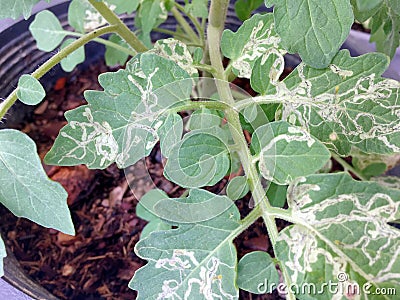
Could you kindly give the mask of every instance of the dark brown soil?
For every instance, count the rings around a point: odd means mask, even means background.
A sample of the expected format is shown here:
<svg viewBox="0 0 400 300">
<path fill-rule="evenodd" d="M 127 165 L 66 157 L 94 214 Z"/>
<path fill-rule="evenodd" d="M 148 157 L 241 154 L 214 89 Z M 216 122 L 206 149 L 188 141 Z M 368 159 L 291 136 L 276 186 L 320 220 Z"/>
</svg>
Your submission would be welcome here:
<svg viewBox="0 0 400 300">
<path fill-rule="evenodd" d="M 2 230 L 7 235 L 6 244 L 15 255 L 26 273 L 59 298 L 64 299 L 134 299 L 136 293 L 128 288 L 128 283 L 136 270 L 146 263 L 135 255 L 134 246 L 139 239 L 141 231 L 146 222 L 138 218 L 134 212 L 138 200 L 145 192 L 152 188 L 152 184 L 144 179 L 147 171 L 151 174 L 153 182 L 171 196 L 180 196 L 183 190 L 163 178 L 161 156 L 157 147 L 141 166 L 138 166 L 128 178 L 136 187 L 134 196 L 129 187 L 123 171 L 118 169 L 113 165 L 102 171 L 88 170 L 85 166 L 67 167 L 58 167 L 44 166 L 50 178 L 58 181 L 65 187 L 69 194 L 68 200 L 76 230 L 76 236 L 72 237 L 53 230 L 44 228 L 25 219 L 16 218 L 2 207 Z M 35 140 L 41 157 L 49 150 L 60 128 L 66 124 L 63 112 L 86 103 L 83 97 L 83 91 L 87 89 L 100 89 L 96 79 L 99 73 L 110 70 L 100 63 L 83 72 L 75 71 L 66 78 L 59 79 L 42 104 L 35 109 L 32 120 L 22 129 Z M 272 254 L 272 249 L 261 219 L 235 240 L 239 258 L 250 251 L 259 250 L 266 251 Z M 241 290 L 240 299 L 280 299 L 276 292 L 271 295 L 253 295 Z M 242 214 L 246 215 L 249 211 L 249 197 L 236 202 Z M 226 183 L 226 178 L 219 185 L 210 189 L 219 192 Z M 288 224 L 278 221 L 279 230 Z"/>
</svg>

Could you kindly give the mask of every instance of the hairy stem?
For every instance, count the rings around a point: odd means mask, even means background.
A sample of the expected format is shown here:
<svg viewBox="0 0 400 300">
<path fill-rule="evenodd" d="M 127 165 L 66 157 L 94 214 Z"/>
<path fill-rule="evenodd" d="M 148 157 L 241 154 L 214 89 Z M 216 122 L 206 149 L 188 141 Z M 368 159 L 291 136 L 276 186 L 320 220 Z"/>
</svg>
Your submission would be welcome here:
<svg viewBox="0 0 400 300">
<path fill-rule="evenodd" d="M 136 55 L 137 52 L 129 48 L 127 48 L 111 41 L 101 38 L 94 38 L 92 41 L 108 46 L 125 53 L 132 56 Z M 84 36 L 85 35 L 77 32 L 65 31 L 64 31 L 67 35 L 71 36 L 80 37 Z"/>
<path fill-rule="evenodd" d="M 368 181 L 368 180 L 362 173 L 357 170 L 338 155 L 335 153 L 331 153 L 332 157 L 343 167 L 346 172 L 350 172 L 357 176 L 360 180 L 364 181 Z"/>
<path fill-rule="evenodd" d="M 116 33 L 122 37 L 130 46 L 138 52 L 144 52 L 148 50 L 147 48 L 137 37 L 121 20 L 104 2 L 98 2 L 95 0 L 88 0 L 93 7 L 101 14 L 110 25 L 117 25 Z"/>
<path fill-rule="evenodd" d="M 249 149 L 241 126 L 238 112 L 233 108 L 235 104 L 224 70 L 222 63 L 222 57 L 220 52 L 221 36 L 224 26 L 229 0 L 211 0 L 209 19 L 209 25 L 207 30 L 210 59 L 212 65 L 216 70 L 215 75 L 216 79 L 221 79 L 216 82 L 218 92 L 222 101 L 231 106 L 225 110 L 225 115 L 231 130 L 232 137 L 235 143 L 240 149 L 238 152 L 243 168 L 248 179 L 251 192 L 256 204 L 256 208 L 261 210 L 263 219 L 266 225 L 273 249 L 275 248 L 278 232 L 273 214 L 270 211 L 271 207 L 265 193 L 260 180 L 258 171 L 252 161 L 252 156 Z M 285 276 L 285 283 L 289 286 L 291 282 L 289 276 Z M 288 299 L 295 299 L 294 295 L 289 292 Z"/>
<path fill-rule="evenodd" d="M 63 49 L 44 63 L 44 64 L 31 74 L 34 78 L 39 79 L 63 59 L 76 50 L 91 41 L 95 38 L 104 34 L 114 32 L 117 30 L 115 25 L 110 26 L 106 26 L 86 34 L 69 45 Z M 3 118 L 12 105 L 16 102 L 17 98 L 17 87 L 0 105 L 0 120 Z"/>
</svg>

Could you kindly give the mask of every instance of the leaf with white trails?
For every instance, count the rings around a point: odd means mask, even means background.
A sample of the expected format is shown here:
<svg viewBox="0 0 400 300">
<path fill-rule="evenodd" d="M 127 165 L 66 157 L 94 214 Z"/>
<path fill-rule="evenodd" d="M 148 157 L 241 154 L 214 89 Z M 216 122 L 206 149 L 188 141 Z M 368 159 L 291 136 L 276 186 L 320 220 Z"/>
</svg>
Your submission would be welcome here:
<svg viewBox="0 0 400 300">
<path fill-rule="evenodd" d="M 50 180 L 43 169 L 40 159 L 37 154 L 35 143 L 26 135 L 20 131 L 9 129 L 2 129 L 0 133 L 0 202 L 10 210 L 15 216 L 27 218 L 43 226 L 53 228 L 68 234 L 74 235 L 74 229 L 67 203 L 67 193 L 60 184 Z"/>
<path fill-rule="evenodd" d="M 117 14 L 121 14 L 125 13 L 130 14 L 138 8 L 140 1 L 141 0 L 128 0 L 130 1 L 122 0 L 107 0 L 106 3 L 108 3 L 110 8 Z"/>
<path fill-rule="evenodd" d="M 120 168 L 130 166 L 147 155 L 160 138 L 160 129 L 168 113 L 167 109 L 181 101 L 186 101 L 190 96 L 193 82 L 189 75 L 177 65 L 171 61 L 153 54 L 144 53 L 136 56 L 128 62 L 126 69 L 100 75 L 98 80 L 105 91 L 86 91 L 84 95 L 89 104 L 70 111 L 65 114 L 69 124 L 62 129 L 52 148 L 45 158 L 46 163 L 60 165 L 73 165 L 84 164 L 91 168 L 105 168 L 115 161 Z"/>
<path fill-rule="evenodd" d="M 274 56 L 279 57 L 278 64 L 281 60 L 286 52 L 280 45 L 280 38 L 276 33 L 274 27 L 274 20 L 272 14 L 266 14 L 262 15 L 256 14 L 254 16 L 244 22 L 239 29 L 235 33 L 229 30 L 225 30 L 223 33 L 221 43 L 221 49 L 224 56 L 230 58 L 234 73 L 239 77 L 250 78 L 255 61 L 262 56 L 262 65 L 271 55 Z"/>
<path fill-rule="evenodd" d="M 165 198 L 160 200 L 153 206 L 154 212 L 160 218 L 169 222 L 181 224 L 196 223 L 206 221 L 216 217 L 228 210 L 234 203 L 232 200 L 225 196 L 219 196 L 204 190 L 198 189 L 193 189 L 189 191 L 189 196 L 185 198 Z"/>
<path fill-rule="evenodd" d="M 9 18 L 17 19 L 21 16 L 22 16 L 27 20 L 31 15 L 32 9 L 35 4 L 39 2 L 39 0 L 1 0 L 0 3 L 0 19 Z M 46 0 L 46 2 L 50 2 L 50 0 Z"/>
<path fill-rule="evenodd" d="M 63 70 L 67 72 L 69 72 L 73 70 L 77 65 L 85 61 L 85 52 L 84 47 L 81 47 L 76 50 L 67 56 L 66 58 L 62 59 L 60 63 Z M 73 42 L 77 40 L 75 39 L 69 38 L 71 39 L 66 39 L 62 44 L 60 48 L 61 49 L 62 49 L 73 43 Z"/>
<path fill-rule="evenodd" d="M 349 0 L 326 0 L 312 1 L 294 0 L 288 1 L 266 0 L 267 7 L 274 5 L 274 17 L 276 30 L 281 38 L 281 44 L 290 53 L 299 53 L 304 63 L 316 68 L 323 68 L 327 67 L 349 34 L 354 18 Z"/>
<path fill-rule="evenodd" d="M 24 73 L 19 79 L 18 83 L 17 96 L 19 100 L 25 104 L 30 105 L 35 105 L 40 103 L 44 98 L 46 94 L 45 90 L 41 84 L 37 79 L 30 75 Z"/>
<path fill-rule="evenodd" d="M 167 39 L 159 40 L 155 43 L 153 48 L 148 52 L 154 53 L 158 55 L 171 60 L 175 62 L 191 76 L 198 76 L 198 71 L 193 65 L 193 59 L 186 45 L 182 42 L 172 38 Z"/>
<path fill-rule="evenodd" d="M 63 29 L 60 22 L 56 16 L 52 12 L 45 10 L 38 13 L 35 17 L 34 21 L 30 24 L 29 29 L 35 39 L 37 44 L 37 48 L 40 50 L 49 52 L 55 49 L 61 42 L 67 34 Z"/>
<path fill-rule="evenodd" d="M 368 154 L 361 151 L 354 147 L 351 152 L 352 161 L 352 165 L 358 170 L 362 172 L 365 176 L 369 177 L 374 176 L 378 176 L 382 174 L 387 170 L 389 170 L 396 166 L 400 161 L 400 153 L 391 154 L 387 155 L 373 154 Z"/>
<path fill-rule="evenodd" d="M 199 130 L 195 130 L 185 135 L 183 139 L 170 151 L 170 156 L 164 169 L 164 174 L 166 178 L 185 188 L 195 188 L 205 186 L 211 186 L 215 184 L 227 174 L 230 166 L 229 151 L 224 141 L 216 134 Z"/>
<path fill-rule="evenodd" d="M 239 288 L 250 292 L 256 294 L 260 294 L 271 293 L 275 284 L 275 287 L 277 287 L 279 283 L 279 275 L 275 267 L 275 263 L 267 252 L 259 251 L 254 251 L 247 254 L 241 258 L 238 264 L 238 276 L 237 283 Z"/>
<path fill-rule="evenodd" d="M 350 284 L 359 284 L 361 296 L 370 299 L 364 293 L 362 287 L 364 283 L 369 282 L 372 296 L 376 287 L 389 287 L 400 288 L 400 231 L 387 223 L 400 218 L 400 190 L 389 189 L 382 187 L 376 183 L 355 181 L 346 173 L 312 175 L 301 179 L 291 185 L 288 191 L 288 204 L 298 225 L 290 226 L 279 233 L 276 245 L 276 255 L 289 274 L 291 281 L 299 286 L 304 283 L 314 283 L 318 291 L 330 280 L 334 283 L 340 282 L 345 287 Z M 335 295 L 328 289 L 324 289 L 324 294 L 315 294 L 308 297 L 298 294 L 298 299 L 344 299 L 352 289 L 345 289 Z M 392 299 L 381 294 L 379 299 Z"/>
<path fill-rule="evenodd" d="M 106 45 L 105 59 L 107 66 L 112 66 L 119 65 L 123 66 L 126 62 L 129 56 L 128 54 L 108 45 Z M 129 49 L 128 45 L 119 35 L 115 34 L 111 34 L 109 38 L 109 41 Z"/>
<path fill-rule="evenodd" d="M 86 0 L 72 0 L 69 6 L 68 11 L 68 21 L 71 26 L 77 31 L 83 33 L 91 31 L 108 23 L 105 18 Z"/>
<path fill-rule="evenodd" d="M 152 233 L 145 239 L 136 244 L 135 251 L 141 258 L 149 261 L 147 265 L 136 271 L 134 276 L 128 286 L 138 291 L 138 299 L 221 299 L 234 300 L 238 299 L 238 289 L 235 284 L 237 259 L 235 247 L 231 242 L 238 232 L 234 231 L 240 227 L 240 216 L 237 207 L 232 205 L 229 209 L 214 219 L 194 224 L 180 224 L 177 229 Z M 191 202 L 195 203 L 197 199 L 192 198 Z"/>
<path fill-rule="evenodd" d="M 7 255 L 5 245 L 3 240 L 0 235 L 0 276 L 1 278 L 4 274 L 3 264 L 3 260 Z"/>
<path fill-rule="evenodd" d="M 388 65 L 388 60 L 385 55 L 378 53 L 371 53 L 352 58 L 347 50 L 341 50 L 327 69 L 316 69 L 300 64 L 283 82 L 279 82 L 277 86 L 277 93 L 266 97 L 281 100 L 283 105 L 282 114 L 282 119 L 292 123 L 299 124 L 322 142 L 329 148 L 341 155 L 348 155 L 353 145 L 367 153 L 374 153 L 387 154 L 400 151 L 400 89 L 400 83 L 390 79 L 385 79 L 380 77 Z M 256 101 L 262 103 L 264 95 Z"/>
<path fill-rule="evenodd" d="M 283 121 L 279 121 L 266 124 L 257 128 L 253 135 L 252 146 L 256 153 L 259 153 L 259 165 L 260 171 L 263 177 L 278 184 L 283 185 L 288 184 L 298 177 L 311 174 L 322 168 L 330 158 L 330 152 L 322 143 L 300 128 Z"/>
</svg>

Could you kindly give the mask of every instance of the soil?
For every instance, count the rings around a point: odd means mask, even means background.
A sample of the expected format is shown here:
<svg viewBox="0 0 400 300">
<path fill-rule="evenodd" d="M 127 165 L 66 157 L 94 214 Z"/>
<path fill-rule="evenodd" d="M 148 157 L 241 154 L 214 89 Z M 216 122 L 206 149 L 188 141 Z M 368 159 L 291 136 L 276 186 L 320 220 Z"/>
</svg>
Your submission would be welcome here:
<svg viewBox="0 0 400 300">
<path fill-rule="evenodd" d="M 180 196 L 184 190 L 166 180 L 162 175 L 163 167 L 159 149 L 157 146 L 149 157 L 135 167 L 134 171 L 127 176 L 113 165 L 102 171 L 88 170 L 85 166 L 65 167 L 44 166 L 49 176 L 63 185 L 69 193 L 68 200 L 76 230 L 76 236 L 70 236 L 51 229 L 44 228 L 28 220 L 16 217 L 1 207 L 2 221 L 2 230 L 5 234 L 7 246 L 15 255 L 26 273 L 52 293 L 61 299 L 135 299 L 136 293 L 128 288 L 128 283 L 135 271 L 146 263 L 135 255 L 134 248 L 140 237 L 140 232 L 147 223 L 136 216 L 135 209 L 138 199 L 155 185 L 165 191 L 169 196 L 176 197 Z M 83 96 L 83 91 L 89 89 L 101 89 L 97 80 L 98 74 L 107 71 L 113 71 L 102 64 L 98 64 L 83 71 L 76 70 L 67 77 L 59 79 L 43 103 L 34 110 L 32 117 L 22 129 L 35 140 L 41 157 L 48 151 L 59 131 L 67 123 L 63 115 L 65 111 L 86 103 Z M 263 223 L 261 219 L 234 240 L 239 258 L 249 252 L 256 250 L 267 251 L 272 255 L 272 249 Z M 241 291 L 239 299 L 258 299 L 263 300 L 280 298 L 276 291 L 272 294 L 254 295 Z M 243 216 L 249 212 L 249 196 L 236 202 Z M 219 192 L 227 180 L 223 179 L 219 184 L 209 190 Z M 279 230 L 288 225 L 286 222 L 278 220 Z M 147 173 L 151 175 L 153 184 L 145 179 Z M 128 184 L 136 186 L 134 195 Z M 248 89 L 248 82 L 241 83 Z"/>
</svg>

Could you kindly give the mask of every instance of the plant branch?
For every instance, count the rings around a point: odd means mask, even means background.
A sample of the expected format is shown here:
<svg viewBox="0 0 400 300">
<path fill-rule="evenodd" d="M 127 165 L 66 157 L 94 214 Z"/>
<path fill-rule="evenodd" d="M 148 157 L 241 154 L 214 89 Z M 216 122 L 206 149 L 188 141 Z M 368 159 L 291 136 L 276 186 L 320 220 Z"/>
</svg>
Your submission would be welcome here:
<svg viewBox="0 0 400 300">
<path fill-rule="evenodd" d="M 204 34 L 204 30 L 203 28 L 197 19 L 190 14 L 186 14 L 193 24 L 195 26 L 196 30 L 200 36 L 200 38 L 202 42 L 202 44 L 204 44 L 204 40 L 205 38 Z M 183 6 L 176 2 L 175 1 L 175 5 L 181 12 L 185 12 L 185 10 Z"/>
<path fill-rule="evenodd" d="M 125 53 L 132 56 L 136 55 L 137 52 L 113 42 L 102 38 L 94 38 L 92 41 L 108 46 Z M 84 34 L 76 32 L 67 31 L 63 31 L 68 35 L 71 36 L 80 37 L 84 36 Z"/>
<path fill-rule="evenodd" d="M 116 25 L 116 32 L 134 49 L 138 52 L 144 52 L 148 50 L 147 48 L 138 38 L 121 20 L 104 2 L 98 2 L 95 0 L 88 0 L 93 7 L 103 16 L 110 25 Z"/>
<path fill-rule="evenodd" d="M 152 31 L 157 32 L 163 33 L 180 38 L 181 40 L 188 41 L 188 37 L 182 33 L 177 32 L 170 30 L 162 28 L 153 28 Z"/>
<path fill-rule="evenodd" d="M 349 171 L 355 175 L 360 179 L 363 181 L 368 181 L 368 177 L 367 179 L 362 173 L 357 170 L 338 155 L 335 153 L 331 152 L 332 157 L 343 167 L 346 172 L 350 172 Z"/>
<path fill-rule="evenodd" d="M 53 56 L 31 74 L 34 78 L 39 79 L 63 59 L 76 50 L 91 41 L 95 38 L 104 34 L 114 32 L 116 31 L 116 25 L 110 25 L 98 29 L 86 34 L 69 45 L 63 49 Z M 0 105 L 0 120 L 3 118 L 12 105 L 16 102 L 17 98 L 17 87 Z"/>
<path fill-rule="evenodd" d="M 168 109 L 168 113 L 175 113 L 183 111 L 200 109 L 203 108 L 222 110 L 226 110 L 229 106 L 222 102 L 216 101 L 192 101 L 188 102 L 185 102 L 185 104 L 179 105 L 175 107 Z"/>
<path fill-rule="evenodd" d="M 238 112 L 233 108 L 235 103 L 227 81 L 222 63 L 222 58 L 220 50 L 221 36 L 224 26 L 229 0 L 212 0 L 211 3 L 209 17 L 209 25 L 207 30 L 210 59 L 212 65 L 216 70 L 215 78 L 218 79 L 216 83 L 218 92 L 222 101 L 231 106 L 225 110 L 225 115 L 229 125 L 234 142 L 238 145 L 240 150 L 238 152 L 244 170 L 249 182 L 250 189 L 256 204 L 256 209 L 261 209 L 263 219 L 266 225 L 267 229 L 274 251 L 278 233 L 274 216 L 268 211 L 272 208 L 267 198 L 266 193 L 261 183 L 258 172 L 255 166 L 252 162 L 252 156 L 248 147 L 247 142 L 243 134 Z M 285 276 L 285 282 L 288 287 L 291 284 L 290 277 Z M 289 290 L 288 299 L 294 300 L 295 296 Z"/>
<path fill-rule="evenodd" d="M 202 44 L 198 36 L 194 31 L 192 28 L 176 7 L 172 7 L 171 11 L 176 20 L 180 25 L 193 42 L 197 44 Z"/>
</svg>

